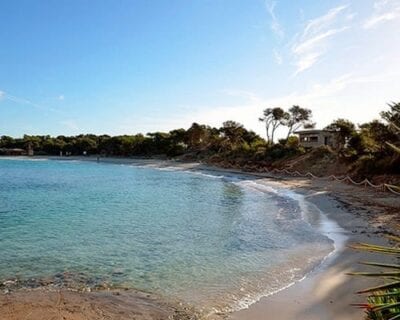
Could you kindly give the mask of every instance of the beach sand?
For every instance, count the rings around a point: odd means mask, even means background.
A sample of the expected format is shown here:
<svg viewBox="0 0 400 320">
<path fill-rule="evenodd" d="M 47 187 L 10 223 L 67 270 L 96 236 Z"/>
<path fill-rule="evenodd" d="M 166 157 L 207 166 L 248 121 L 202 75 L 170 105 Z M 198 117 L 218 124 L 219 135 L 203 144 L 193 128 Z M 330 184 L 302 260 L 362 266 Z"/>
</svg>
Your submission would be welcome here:
<svg viewBox="0 0 400 320">
<path fill-rule="evenodd" d="M 400 197 L 384 193 L 327 180 L 314 180 L 262 174 L 252 174 L 260 179 L 259 183 L 274 183 L 278 186 L 288 188 L 305 195 L 307 200 L 313 203 L 330 219 L 336 222 L 339 227 L 335 230 L 330 230 L 329 236 L 337 240 L 339 248 L 303 280 L 273 295 L 263 298 L 246 309 L 222 316 L 232 320 L 259 320 L 263 319 L 280 320 L 348 320 L 363 319 L 363 311 L 351 306 L 352 303 L 366 302 L 364 297 L 353 294 L 358 290 L 375 284 L 369 279 L 347 276 L 347 272 L 363 269 L 357 262 L 362 261 L 391 261 L 386 257 L 352 250 L 346 247 L 351 242 L 365 242 L 377 244 L 386 244 L 385 234 L 390 233 L 399 222 L 398 211 L 400 207 Z M 55 292 L 39 291 L 20 291 L 9 294 L 0 294 L 0 318 L 5 320 L 24 319 L 36 320 L 43 319 L 147 319 L 190 319 L 190 312 L 152 299 L 147 300 L 140 293 L 118 292 L 102 292 L 80 293 L 61 290 Z M 227 170 L 194 163 L 183 163 L 172 161 L 119 159 L 107 158 L 100 161 L 126 164 L 137 163 L 153 166 L 178 167 L 182 169 L 201 170 L 216 170 L 220 172 L 240 173 L 240 170 Z M 96 161 L 92 158 L 74 158 L 72 159 Z"/>
<path fill-rule="evenodd" d="M 21 290 L 13 292 L 10 294 L 0 296 L 0 320 L 80 320 L 105 319 L 120 320 L 133 319 L 148 320 L 152 319 L 156 320 L 173 319 L 180 320 L 193 319 L 197 319 L 189 308 L 164 302 L 149 294 L 144 293 L 131 290 L 120 290 L 89 292 L 79 292 L 62 289 L 63 290 L 49 290 L 44 288 L 33 290 Z"/>
<path fill-rule="evenodd" d="M 365 302 L 365 297 L 356 295 L 355 291 L 377 284 L 374 280 L 346 275 L 345 273 L 363 269 L 358 261 L 391 261 L 390 258 L 364 252 L 357 252 L 347 247 L 348 243 L 363 242 L 378 244 L 387 244 L 386 239 L 381 236 L 381 231 L 367 223 L 364 218 L 359 217 L 355 209 L 350 212 L 346 209 L 340 203 L 323 193 L 308 190 L 306 194 L 308 199 L 318 206 L 329 218 L 337 222 L 342 229 L 336 231 L 347 238 L 342 247 L 337 250 L 330 256 L 315 270 L 308 275 L 304 280 L 297 283 L 292 286 L 273 295 L 262 299 L 248 308 L 234 313 L 228 318 L 232 320 L 254 320 L 269 319 L 292 320 L 342 320 L 363 319 L 364 311 L 354 307 L 350 304 Z M 339 234 L 331 235 L 334 239 Z M 373 211 L 368 213 L 373 215 Z"/>
<path fill-rule="evenodd" d="M 373 279 L 345 275 L 349 272 L 367 269 L 357 262 L 367 261 L 391 262 L 394 258 L 365 252 L 358 252 L 347 247 L 350 243 L 364 242 L 384 245 L 388 244 L 386 234 L 391 233 L 395 229 L 399 222 L 400 197 L 387 193 L 379 192 L 366 188 L 354 186 L 328 180 L 314 180 L 299 178 L 290 178 L 282 176 L 280 180 L 275 182 L 268 180 L 269 184 L 274 183 L 285 186 L 295 191 L 305 195 L 307 200 L 313 203 L 330 219 L 336 222 L 341 228 L 338 232 L 346 237 L 345 243 L 302 281 L 271 296 L 263 298 L 248 308 L 234 313 L 228 318 L 232 320 L 254 320 L 269 319 L 292 320 L 352 320 L 364 318 L 364 311 L 353 306 L 351 304 L 365 302 L 365 296 L 356 295 L 355 292 L 364 288 L 380 283 Z M 339 236 L 334 234 L 329 237 Z"/>
</svg>

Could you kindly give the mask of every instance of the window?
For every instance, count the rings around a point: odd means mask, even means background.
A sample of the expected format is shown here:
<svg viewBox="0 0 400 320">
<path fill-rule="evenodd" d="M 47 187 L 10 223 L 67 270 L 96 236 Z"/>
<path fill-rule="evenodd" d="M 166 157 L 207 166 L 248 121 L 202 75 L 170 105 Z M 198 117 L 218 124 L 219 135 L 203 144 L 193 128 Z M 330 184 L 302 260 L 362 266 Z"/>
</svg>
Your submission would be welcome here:
<svg viewBox="0 0 400 320">
<path fill-rule="evenodd" d="M 309 138 L 309 141 L 312 142 L 318 142 L 318 136 L 313 136 Z"/>
</svg>

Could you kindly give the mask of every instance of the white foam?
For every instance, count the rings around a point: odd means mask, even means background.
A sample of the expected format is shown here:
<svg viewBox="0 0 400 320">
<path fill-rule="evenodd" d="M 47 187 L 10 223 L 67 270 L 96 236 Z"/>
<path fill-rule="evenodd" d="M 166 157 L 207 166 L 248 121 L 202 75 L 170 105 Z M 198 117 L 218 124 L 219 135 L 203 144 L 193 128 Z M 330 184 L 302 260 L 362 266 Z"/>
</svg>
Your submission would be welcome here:
<svg viewBox="0 0 400 320">
<path fill-rule="evenodd" d="M 242 181 L 234 182 L 234 183 L 239 186 L 242 187 L 249 188 L 253 190 L 257 191 L 261 193 L 268 193 L 279 194 L 279 190 L 271 186 L 264 184 L 258 183 L 254 180 L 240 180 Z"/>
<path fill-rule="evenodd" d="M 333 250 L 319 260 L 320 262 L 298 280 L 291 281 L 295 276 L 295 272 L 299 272 L 299 268 L 293 268 L 288 271 L 292 273 L 292 279 L 289 278 L 289 283 L 278 289 L 272 290 L 270 289 L 264 292 L 260 292 L 259 294 L 245 296 L 235 303 L 230 311 L 236 311 L 249 308 L 253 304 L 257 302 L 261 299 L 275 294 L 290 287 L 299 282 L 307 278 L 314 270 L 323 266 L 335 255 L 344 248 L 348 236 L 344 235 L 346 231 L 338 225 L 336 221 L 329 219 L 323 211 L 315 204 L 306 200 L 306 196 L 284 188 L 278 188 L 270 186 L 263 181 L 262 183 L 257 182 L 257 180 L 244 180 L 234 184 L 261 192 L 272 193 L 290 198 L 297 201 L 301 210 L 303 220 L 308 223 L 314 228 L 331 240 L 333 244 Z M 306 217 L 307 213 L 310 209 L 310 207 L 317 212 L 321 220 L 318 226 L 312 225 Z"/>
<path fill-rule="evenodd" d="M 223 175 L 215 175 L 210 173 L 206 173 L 199 171 L 190 170 L 186 170 L 183 172 L 189 173 L 195 175 L 203 176 L 208 178 L 219 179 L 225 178 L 225 176 Z"/>
<path fill-rule="evenodd" d="M 16 157 L 6 156 L 2 156 L 1 155 L 0 160 L 5 160 L 22 161 L 30 161 L 34 162 L 43 161 L 48 161 L 48 159 L 44 158 L 39 158 L 21 157 Z"/>
</svg>

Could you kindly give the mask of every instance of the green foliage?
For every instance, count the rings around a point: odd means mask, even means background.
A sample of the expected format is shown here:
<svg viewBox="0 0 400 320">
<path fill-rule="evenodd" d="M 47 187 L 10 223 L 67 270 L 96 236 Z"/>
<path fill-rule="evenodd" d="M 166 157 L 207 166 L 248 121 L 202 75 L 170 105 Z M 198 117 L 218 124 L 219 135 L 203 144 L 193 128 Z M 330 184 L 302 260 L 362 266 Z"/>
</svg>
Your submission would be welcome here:
<svg viewBox="0 0 400 320">
<path fill-rule="evenodd" d="M 266 125 L 267 142 L 254 132 L 245 128 L 242 124 L 234 121 L 226 121 L 220 128 L 194 123 L 187 129 L 180 128 L 167 132 L 154 132 L 146 134 L 126 135 L 115 136 L 86 134 L 84 135 L 51 137 L 47 135 L 41 136 L 26 135 L 21 138 L 15 138 L 4 135 L 0 137 L 0 154 L 5 153 L 4 149 L 10 149 L 15 148 L 26 149 L 28 145 L 32 146 L 36 154 L 47 155 L 72 154 L 70 155 L 97 154 L 104 156 L 179 157 L 183 159 L 198 160 L 218 159 L 222 162 L 233 163 L 242 163 L 267 166 L 278 160 L 284 160 L 301 154 L 305 152 L 296 136 L 290 134 L 299 128 L 313 126 L 311 110 L 294 105 L 286 111 L 278 107 L 265 109 L 260 120 Z M 352 169 L 354 173 L 366 176 L 377 174 L 383 174 L 400 173 L 400 147 L 399 143 L 400 125 L 400 103 L 391 103 L 387 111 L 381 112 L 382 120 L 375 120 L 361 125 L 357 128 L 351 121 L 344 119 L 337 119 L 325 128 L 336 132 L 337 148 L 333 148 L 337 153 L 327 149 L 313 150 L 313 157 L 326 157 L 325 151 L 329 153 L 330 163 L 334 162 L 339 154 L 344 163 L 353 163 Z M 287 127 L 288 136 L 274 145 L 275 132 L 278 127 Z"/>
<path fill-rule="evenodd" d="M 400 319 L 400 264 L 389 264 L 373 262 L 360 262 L 364 265 L 376 268 L 374 272 L 358 272 L 350 273 L 350 275 L 384 279 L 384 283 L 377 286 L 368 288 L 358 291 L 359 294 L 367 294 L 367 303 L 355 305 L 366 309 L 367 319 L 374 320 L 389 320 Z M 398 246 L 400 243 L 400 238 L 391 236 L 391 240 L 396 242 L 396 244 L 392 246 L 380 246 L 363 243 L 357 244 L 351 246 L 353 249 L 400 257 L 400 250 Z"/>
<path fill-rule="evenodd" d="M 278 107 L 272 108 L 268 108 L 263 111 L 263 116 L 258 120 L 265 123 L 267 141 L 270 146 L 274 143 L 274 138 L 277 127 L 284 126 L 288 128 L 287 135 L 285 141 L 286 142 L 291 135 L 302 126 L 308 128 L 314 127 L 315 124 L 311 121 L 312 115 L 312 111 L 309 109 L 303 108 L 297 105 L 294 105 L 286 111 L 283 109 Z M 285 142 L 279 142 L 283 144 Z"/>
<path fill-rule="evenodd" d="M 280 143 L 268 147 L 266 150 L 265 156 L 265 160 L 273 162 L 274 161 L 291 157 L 298 155 L 303 153 L 304 150 L 296 146 L 290 146 L 285 143 Z M 285 140 L 282 142 L 286 142 Z"/>
<path fill-rule="evenodd" d="M 397 127 L 400 127 L 400 102 L 394 103 L 396 102 L 393 102 L 388 104 L 389 108 L 389 110 L 381 112 L 381 117 L 389 123 L 390 123 Z"/>
<path fill-rule="evenodd" d="M 361 264 L 377 268 L 378 271 L 372 272 L 359 272 L 351 273 L 351 275 L 362 276 L 367 277 L 380 278 L 384 280 L 384 284 L 358 291 L 361 294 L 368 294 L 367 304 L 357 305 L 366 309 L 367 318 L 371 320 L 391 320 L 400 319 L 400 264 L 388 264 L 373 262 L 361 262 Z M 352 245 L 352 249 L 360 250 L 393 256 L 400 259 L 400 237 L 394 236 L 387 237 L 395 243 L 391 246 L 381 246 L 368 244 L 364 243 Z M 396 103 L 397 108 L 397 114 L 390 113 L 389 121 L 394 121 L 400 114 L 400 105 Z M 393 149 L 396 153 L 400 154 L 400 149 L 391 142 L 387 142 L 387 145 Z M 400 129 L 395 123 L 390 123 L 399 133 Z M 368 163 L 376 163 L 375 159 L 370 158 Z M 400 161 L 395 167 L 400 169 Z M 391 107 L 393 112 L 393 105 Z"/>
<path fill-rule="evenodd" d="M 259 121 L 264 122 L 265 124 L 267 140 L 268 144 L 272 145 L 274 142 L 274 138 L 276 130 L 279 126 L 283 125 L 288 121 L 289 115 L 288 113 L 281 108 L 277 107 L 273 108 L 268 108 L 263 111 L 263 117 L 259 118 Z"/>
<path fill-rule="evenodd" d="M 311 121 L 312 113 L 313 112 L 309 109 L 299 107 L 301 106 L 294 105 L 293 107 L 289 108 L 289 109 L 286 116 L 285 117 L 284 125 L 288 127 L 288 131 L 286 139 L 287 141 L 292 133 L 301 128 L 302 126 L 306 128 L 310 128 L 314 127 L 315 124 Z"/>
<path fill-rule="evenodd" d="M 341 119 L 341 118 L 334 121 L 324 129 L 329 130 L 331 130 L 336 132 L 336 138 L 339 149 L 344 149 L 347 143 L 356 132 L 356 128 L 354 124 L 351 121 L 344 119 Z"/>
<path fill-rule="evenodd" d="M 287 146 L 291 148 L 295 148 L 299 147 L 299 138 L 296 136 L 289 136 L 286 141 Z"/>
</svg>

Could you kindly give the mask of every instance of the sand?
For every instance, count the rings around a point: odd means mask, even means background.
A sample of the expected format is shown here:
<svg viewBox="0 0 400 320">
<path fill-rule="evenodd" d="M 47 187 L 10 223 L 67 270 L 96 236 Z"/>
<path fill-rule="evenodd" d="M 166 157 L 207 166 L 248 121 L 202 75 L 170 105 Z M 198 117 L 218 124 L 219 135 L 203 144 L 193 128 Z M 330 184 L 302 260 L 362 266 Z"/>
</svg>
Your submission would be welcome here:
<svg viewBox="0 0 400 320">
<path fill-rule="evenodd" d="M 341 228 L 333 232 L 338 234 L 331 234 L 330 237 L 345 236 L 345 243 L 315 270 L 302 281 L 295 284 L 291 287 L 269 297 L 263 298 L 258 302 L 245 309 L 232 314 L 229 319 L 240 320 L 276 319 L 287 320 L 340 320 L 363 319 L 363 311 L 352 306 L 352 303 L 365 302 L 365 297 L 356 295 L 355 291 L 371 286 L 375 282 L 370 279 L 348 276 L 347 272 L 363 269 L 357 262 L 362 261 L 391 261 L 387 258 L 368 253 L 355 251 L 346 247 L 347 244 L 357 242 L 366 242 L 378 244 L 386 244 L 387 240 L 377 234 L 373 227 L 367 224 L 365 220 L 343 209 L 338 202 L 326 195 L 317 192 L 307 191 L 308 199 L 313 202 L 332 219 L 337 222 Z"/>
<path fill-rule="evenodd" d="M 366 298 L 353 293 L 356 291 L 374 284 L 370 279 L 348 276 L 347 272 L 363 269 L 357 261 L 390 261 L 388 258 L 364 252 L 359 252 L 349 249 L 347 245 L 354 242 L 366 242 L 378 244 L 387 244 L 386 234 L 392 232 L 399 222 L 398 210 L 400 206 L 400 197 L 389 194 L 327 180 L 314 180 L 299 178 L 290 178 L 278 175 L 254 174 L 260 182 L 275 183 L 279 186 L 284 186 L 305 195 L 308 201 L 313 203 L 330 219 L 337 223 L 337 228 L 328 231 L 328 236 L 336 240 L 337 248 L 322 264 L 305 277 L 305 279 L 271 296 L 263 298 L 248 308 L 224 316 L 232 320 L 315 320 L 342 320 L 363 319 L 363 311 L 351 306 L 352 303 L 364 302 Z M 46 319 L 65 319 L 69 320 L 82 319 L 190 319 L 192 310 L 184 309 L 152 299 L 143 294 L 135 292 L 107 292 L 79 293 L 62 290 L 54 292 L 41 290 L 34 292 L 20 291 L 5 295 L 0 293 L 0 320 L 27 319 L 33 320 Z M 213 170 L 238 173 L 238 170 L 226 170 L 195 163 L 181 163 L 172 161 L 119 159 L 107 158 L 100 161 L 130 164 L 134 162 L 153 166 L 170 166 L 196 170 Z M 84 158 L 83 160 L 97 161 L 92 158 Z"/>
<path fill-rule="evenodd" d="M 133 319 L 148 320 L 152 319 L 156 320 L 171 319 L 181 320 L 188 319 L 197 319 L 190 309 L 164 302 L 148 294 L 130 290 L 121 290 L 90 292 L 85 293 L 66 290 L 51 290 L 45 289 L 27 290 L 21 290 L 0 296 L 0 319 L 5 320 L 78 320 L 107 319 L 118 320 Z"/>
</svg>

